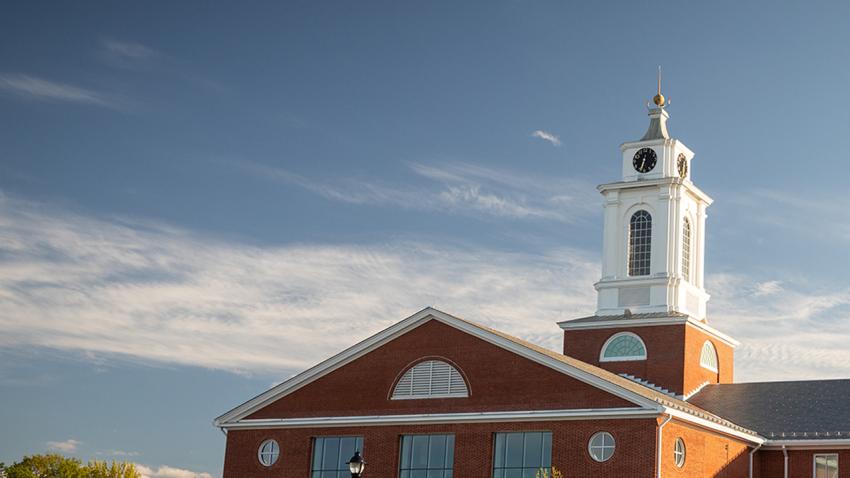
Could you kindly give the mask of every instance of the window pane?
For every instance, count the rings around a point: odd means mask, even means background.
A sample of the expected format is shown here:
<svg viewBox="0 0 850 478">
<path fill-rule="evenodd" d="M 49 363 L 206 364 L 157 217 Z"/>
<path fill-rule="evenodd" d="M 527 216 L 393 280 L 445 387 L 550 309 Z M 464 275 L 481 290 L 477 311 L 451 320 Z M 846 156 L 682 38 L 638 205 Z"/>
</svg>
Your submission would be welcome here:
<svg viewBox="0 0 850 478">
<path fill-rule="evenodd" d="M 413 439 L 412 451 L 411 468 L 427 468 L 428 450 L 428 436 L 415 436 Z"/>
<path fill-rule="evenodd" d="M 401 469 L 409 469 L 411 466 L 411 455 L 412 441 L 411 437 L 407 436 L 402 436 L 402 447 L 400 465 Z"/>
<path fill-rule="evenodd" d="M 540 467 L 542 462 L 542 434 L 534 433 L 525 434 L 524 459 L 524 467 Z"/>
<path fill-rule="evenodd" d="M 523 433 L 511 433 L 507 434 L 506 447 L 506 456 L 505 467 L 523 467 L 523 448 L 524 438 Z"/>
<path fill-rule="evenodd" d="M 445 468 L 446 446 L 446 437 L 442 435 L 435 435 L 430 437 L 428 464 L 428 469 L 441 468 L 439 469 Z"/>
<path fill-rule="evenodd" d="M 337 470 L 336 466 L 338 462 L 340 453 L 339 446 L 340 442 L 338 438 L 325 438 L 324 453 L 322 461 L 322 470 Z"/>
<path fill-rule="evenodd" d="M 495 441 L 495 454 L 494 465 L 496 468 L 500 468 L 504 467 L 505 447 L 505 442 L 506 438 L 505 434 L 496 434 Z M 494 478 L 502 478 L 501 475 Z"/>
<path fill-rule="evenodd" d="M 452 469 L 453 465 L 454 445 L 455 439 L 454 435 L 447 435 L 446 446 L 446 469 Z"/>
</svg>

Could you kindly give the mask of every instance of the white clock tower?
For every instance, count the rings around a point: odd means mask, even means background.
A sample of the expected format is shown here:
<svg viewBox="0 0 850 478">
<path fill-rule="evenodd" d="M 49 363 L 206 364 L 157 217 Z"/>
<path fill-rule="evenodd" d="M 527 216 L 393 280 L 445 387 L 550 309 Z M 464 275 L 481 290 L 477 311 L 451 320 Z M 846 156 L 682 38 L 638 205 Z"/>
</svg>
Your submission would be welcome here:
<svg viewBox="0 0 850 478">
<path fill-rule="evenodd" d="M 666 125 L 669 115 L 666 110 L 667 103 L 661 92 L 659 76 L 658 92 L 649 111 L 649 128 L 641 140 L 622 143 L 622 177 L 620 181 L 601 185 L 597 187 L 604 197 L 604 227 L 602 277 L 595 285 L 598 295 L 597 315 L 682 313 L 701 321 L 705 321 L 708 296 L 704 288 L 704 249 L 706 210 L 713 200 L 692 183 L 691 164 L 694 153 L 678 140 L 670 137 Z"/>
</svg>

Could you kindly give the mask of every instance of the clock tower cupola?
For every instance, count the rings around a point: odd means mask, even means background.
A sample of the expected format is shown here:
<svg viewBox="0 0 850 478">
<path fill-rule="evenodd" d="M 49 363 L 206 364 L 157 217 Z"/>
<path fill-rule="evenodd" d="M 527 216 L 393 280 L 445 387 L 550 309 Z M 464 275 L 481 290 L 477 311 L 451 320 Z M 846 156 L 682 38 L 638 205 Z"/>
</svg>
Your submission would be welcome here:
<svg viewBox="0 0 850 478">
<path fill-rule="evenodd" d="M 622 176 L 619 181 L 598 186 L 604 198 L 604 231 L 601 278 L 595 285 L 598 292 L 597 315 L 620 315 L 626 313 L 680 313 L 705 321 L 708 296 L 704 289 L 704 245 L 706 210 L 713 200 L 693 184 L 691 166 L 694 153 L 678 139 L 672 138 L 668 132 L 668 101 L 662 94 L 659 74 L 658 92 L 648 105 L 649 127 L 640 140 L 623 143 L 620 147 L 622 155 Z"/>
</svg>

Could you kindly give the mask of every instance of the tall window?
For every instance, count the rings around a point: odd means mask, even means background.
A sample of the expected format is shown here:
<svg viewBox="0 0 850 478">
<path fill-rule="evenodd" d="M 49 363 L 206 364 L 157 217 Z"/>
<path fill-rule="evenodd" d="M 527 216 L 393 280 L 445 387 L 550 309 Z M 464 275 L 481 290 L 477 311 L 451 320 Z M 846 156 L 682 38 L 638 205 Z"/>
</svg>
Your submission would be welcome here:
<svg viewBox="0 0 850 478">
<path fill-rule="evenodd" d="M 603 346 L 600 361 L 618 361 L 645 360 L 647 355 L 645 346 L 642 340 L 635 334 L 628 332 L 621 332 L 610 337 Z"/>
<path fill-rule="evenodd" d="M 651 240 L 652 219 L 650 214 L 644 210 L 639 210 L 632 215 L 629 226 L 629 238 L 628 271 L 630 276 L 644 276 L 650 274 Z"/>
<path fill-rule="evenodd" d="M 706 341 L 703 346 L 701 351 L 700 362 L 701 366 L 714 372 L 718 372 L 718 359 L 716 349 L 710 341 Z"/>
<path fill-rule="evenodd" d="M 541 468 L 551 468 L 552 432 L 518 432 L 516 433 L 497 433 L 495 437 L 495 450 L 493 478 L 519 478 L 534 477 L 536 472 Z"/>
<path fill-rule="evenodd" d="M 351 436 L 349 437 L 318 437 L 314 439 L 312 464 L 311 467 L 311 478 L 350 478 L 351 474 L 347 463 L 357 450 L 363 452 L 363 437 Z"/>
<path fill-rule="evenodd" d="M 838 478 L 838 454 L 816 454 L 814 457 L 814 478 Z"/>
<path fill-rule="evenodd" d="M 690 222 L 686 217 L 683 222 L 682 237 L 682 273 L 685 280 L 690 282 L 691 246 L 691 227 Z"/>
<path fill-rule="evenodd" d="M 400 478 L 453 478 L 454 435 L 404 435 L 402 441 L 400 463 Z"/>
<path fill-rule="evenodd" d="M 435 360 L 428 360 L 419 363 L 407 370 L 397 384 L 392 395 L 392 399 L 434 398 L 457 397 L 468 397 L 468 390 L 466 384 L 459 371 L 446 362 Z"/>
</svg>

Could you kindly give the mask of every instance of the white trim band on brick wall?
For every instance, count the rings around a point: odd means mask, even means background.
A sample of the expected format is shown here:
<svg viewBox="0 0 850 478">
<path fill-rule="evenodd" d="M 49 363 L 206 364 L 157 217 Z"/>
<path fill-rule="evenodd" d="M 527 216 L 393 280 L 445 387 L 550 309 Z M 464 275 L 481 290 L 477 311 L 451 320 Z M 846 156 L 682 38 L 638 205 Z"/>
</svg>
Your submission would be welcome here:
<svg viewBox="0 0 850 478">
<path fill-rule="evenodd" d="M 789 449 L 846 449 L 850 448 L 850 438 L 845 438 L 841 439 L 823 439 L 801 440 L 767 440 L 764 445 L 763 449 L 781 449 L 783 446 Z"/>
<path fill-rule="evenodd" d="M 458 413 L 391 415 L 295 418 L 285 419 L 244 419 L 234 423 L 223 424 L 221 428 L 228 429 L 285 428 L 360 426 L 378 426 L 420 424 L 469 423 L 485 423 L 510 422 L 580 420 L 654 418 L 658 416 L 658 411 L 639 408 L 605 408 L 603 409 L 575 409 Z"/>
<path fill-rule="evenodd" d="M 558 325 L 564 330 L 604 329 L 609 328 L 618 328 L 673 325 L 688 324 L 702 331 L 714 336 L 726 344 L 734 348 L 740 345 L 740 342 L 727 335 L 700 321 L 690 317 L 665 317 L 661 318 L 639 319 L 616 319 L 571 323 L 572 321 L 566 321 L 558 322 Z"/>
</svg>

